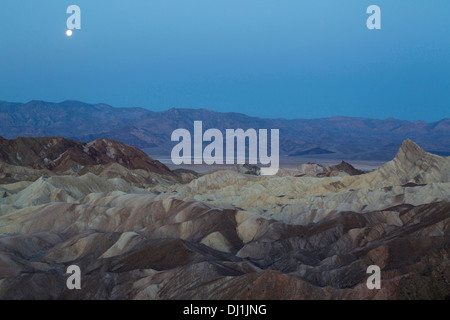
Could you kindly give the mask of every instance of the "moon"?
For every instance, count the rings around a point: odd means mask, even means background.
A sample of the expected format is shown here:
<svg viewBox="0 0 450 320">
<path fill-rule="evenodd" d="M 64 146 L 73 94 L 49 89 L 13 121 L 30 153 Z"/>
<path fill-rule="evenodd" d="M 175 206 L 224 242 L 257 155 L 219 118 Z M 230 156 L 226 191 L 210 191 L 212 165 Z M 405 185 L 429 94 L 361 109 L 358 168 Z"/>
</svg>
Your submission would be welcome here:
<svg viewBox="0 0 450 320">
<path fill-rule="evenodd" d="M 69 37 L 71 37 L 73 33 L 72 30 L 71 31 L 70 29 L 66 31 L 66 35 Z"/>
</svg>

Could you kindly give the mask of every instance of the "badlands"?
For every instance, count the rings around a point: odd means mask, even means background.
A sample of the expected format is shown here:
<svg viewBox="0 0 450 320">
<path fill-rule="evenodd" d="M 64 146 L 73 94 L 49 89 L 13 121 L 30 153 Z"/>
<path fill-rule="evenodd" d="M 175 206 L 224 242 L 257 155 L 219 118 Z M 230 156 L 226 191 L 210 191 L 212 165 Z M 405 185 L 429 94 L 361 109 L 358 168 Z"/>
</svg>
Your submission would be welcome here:
<svg viewBox="0 0 450 320">
<path fill-rule="evenodd" d="M 344 162 L 331 168 L 305 163 L 294 169 L 282 169 L 274 176 L 260 176 L 257 169 L 215 170 L 201 174 L 185 169 L 171 170 L 138 149 L 112 140 L 101 139 L 86 143 L 60 138 L 21 138 L 10 140 L 0 138 L 0 299 L 450 299 L 450 158 L 427 153 L 410 140 L 404 141 L 395 158 L 374 171 L 363 173 Z M 81 290 L 68 290 L 66 268 L 75 264 L 81 268 Z M 381 269 L 381 289 L 368 289 L 366 268 L 377 264 Z"/>
</svg>

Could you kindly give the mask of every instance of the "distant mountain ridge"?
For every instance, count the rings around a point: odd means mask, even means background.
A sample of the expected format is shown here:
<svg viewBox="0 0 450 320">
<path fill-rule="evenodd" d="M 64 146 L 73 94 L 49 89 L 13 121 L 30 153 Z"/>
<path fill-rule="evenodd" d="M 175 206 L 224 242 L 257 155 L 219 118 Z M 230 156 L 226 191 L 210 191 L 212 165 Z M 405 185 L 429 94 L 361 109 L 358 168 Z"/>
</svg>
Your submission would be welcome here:
<svg viewBox="0 0 450 320">
<path fill-rule="evenodd" d="M 104 138 L 118 141 L 141 148 L 153 155 L 168 155 L 175 143 L 170 141 L 172 131 L 178 128 L 185 128 L 192 131 L 194 120 L 203 120 L 203 129 L 216 128 L 223 131 L 229 128 L 280 129 L 280 155 L 302 155 L 310 157 L 317 155 L 331 159 L 372 160 L 391 160 L 403 141 L 410 138 L 421 145 L 425 150 L 445 156 L 450 154 L 450 118 L 431 123 L 420 121 L 413 122 L 389 118 L 384 120 L 344 117 L 337 117 L 318 119 L 266 119 L 253 117 L 238 113 L 222 113 L 204 109 L 172 109 L 160 112 L 156 112 L 140 108 L 117 108 L 104 104 L 89 104 L 77 101 L 66 101 L 59 103 L 39 101 L 31 101 L 27 103 L 14 103 L 0 101 L 0 135 L 8 139 L 23 137 L 59 136 L 84 142 Z"/>
</svg>

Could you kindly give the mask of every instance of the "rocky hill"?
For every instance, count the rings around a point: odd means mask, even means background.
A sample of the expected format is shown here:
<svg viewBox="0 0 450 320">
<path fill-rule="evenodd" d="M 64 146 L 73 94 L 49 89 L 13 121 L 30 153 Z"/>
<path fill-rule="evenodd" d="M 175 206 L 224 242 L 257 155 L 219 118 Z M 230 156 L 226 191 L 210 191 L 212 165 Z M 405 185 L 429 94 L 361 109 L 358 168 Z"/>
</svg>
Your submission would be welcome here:
<svg viewBox="0 0 450 320">
<path fill-rule="evenodd" d="M 166 166 L 150 157 L 145 153 L 135 147 L 129 146 L 123 143 L 106 139 L 98 139 L 88 143 L 84 143 L 59 137 L 60 138 L 19 138 L 12 140 L 6 140 L 0 136 L 0 161 L 13 165 L 22 166 L 38 169 L 48 169 L 52 171 L 61 172 L 70 170 L 77 172 L 86 166 L 101 165 L 106 165 L 112 163 L 117 163 L 129 169 L 141 169 L 153 172 L 165 174 L 171 174 L 171 172 Z"/>
<path fill-rule="evenodd" d="M 20 138 L 9 140 L 0 137 L 0 183 L 10 183 L 24 181 L 34 181 L 40 178 L 47 178 L 66 175 L 75 176 L 82 176 L 88 173 L 104 178 L 120 178 L 133 185 L 144 186 L 160 183 L 187 182 L 194 178 L 196 174 L 187 170 L 182 172 L 172 171 L 159 161 L 155 160 L 139 149 L 120 142 L 104 139 L 98 139 L 88 143 L 83 143 L 73 140 L 57 137 L 31 138 Z"/>
</svg>

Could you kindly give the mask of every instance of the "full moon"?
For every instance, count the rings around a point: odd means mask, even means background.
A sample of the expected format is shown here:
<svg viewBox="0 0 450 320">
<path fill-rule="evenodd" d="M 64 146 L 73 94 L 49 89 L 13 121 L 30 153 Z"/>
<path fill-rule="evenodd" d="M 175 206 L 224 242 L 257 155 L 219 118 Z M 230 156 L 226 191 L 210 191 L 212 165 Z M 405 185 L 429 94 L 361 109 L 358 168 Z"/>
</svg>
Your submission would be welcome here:
<svg viewBox="0 0 450 320">
<path fill-rule="evenodd" d="M 67 29 L 66 34 L 68 37 L 72 36 L 72 30 L 68 30 Z"/>
</svg>

